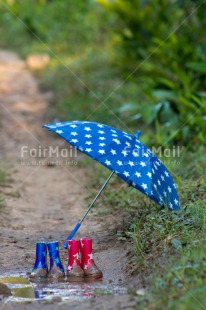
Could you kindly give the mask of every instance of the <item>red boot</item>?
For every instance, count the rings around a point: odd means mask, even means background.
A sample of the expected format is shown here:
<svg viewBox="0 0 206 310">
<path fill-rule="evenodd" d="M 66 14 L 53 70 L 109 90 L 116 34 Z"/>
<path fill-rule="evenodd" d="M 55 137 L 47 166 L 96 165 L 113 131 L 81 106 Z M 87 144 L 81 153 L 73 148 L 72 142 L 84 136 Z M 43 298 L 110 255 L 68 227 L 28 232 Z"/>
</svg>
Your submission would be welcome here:
<svg viewBox="0 0 206 310">
<path fill-rule="evenodd" d="M 88 238 L 82 238 L 81 240 L 80 238 L 81 247 L 82 263 L 82 267 L 84 271 L 85 277 L 95 278 L 95 279 L 104 277 L 103 276 L 103 274 L 101 271 L 96 265 L 93 258 L 92 249 L 92 239 Z"/>
<path fill-rule="evenodd" d="M 84 272 L 81 265 L 80 257 L 79 253 L 80 247 L 80 240 L 68 240 L 68 258 L 67 275 L 68 277 L 77 278 L 83 278 L 84 276 Z"/>
</svg>

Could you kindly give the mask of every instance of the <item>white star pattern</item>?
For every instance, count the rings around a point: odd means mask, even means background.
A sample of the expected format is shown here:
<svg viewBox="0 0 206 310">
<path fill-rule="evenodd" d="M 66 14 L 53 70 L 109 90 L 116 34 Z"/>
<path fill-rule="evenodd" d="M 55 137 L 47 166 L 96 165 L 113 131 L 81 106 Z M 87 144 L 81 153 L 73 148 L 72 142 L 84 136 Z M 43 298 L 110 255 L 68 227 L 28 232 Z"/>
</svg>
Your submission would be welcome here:
<svg viewBox="0 0 206 310">
<path fill-rule="evenodd" d="M 157 202 L 174 210 L 180 209 L 180 205 L 178 195 L 174 183 L 170 174 L 164 165 L 153 152 L 148 149 L 135 135 L 131 135 L 123 131 L 116 129 L 116 130 L 109 126 L 92 122 L 79 121 L 67 122 L 45 125 L 45 127 L 58 134 L 78 149 L 98 161 L 111 170 L 114 170 L 119 177 L 124 179 L 129 185 L 141 190 L 144 193 Z"/>
<path fill-rule="evenodd" d="M 117 145 L 118 143 L 118 145 L 122 143 L 117 139 L 112 139 L 112 141 L 114 141 Z"/>
<path fill-rule="evenodd" d="M 77 254 L 73 254 L 73 257 L 77 259 L 80 259 L 79 253 L 75 253 Z"/>
<path fill-rule="evenodd" d="M 112 149 L 111 149 L 110 153 L 111 151 L 112 155 L 116 155 L 116 153 L 117 155 L 116 150 Z"/>
<path fill-rule="evenodd" d="M 93 254 L 91 253 L 92 254 L 88 254 L 90 260 L 94 259 L 93 258 Z"/>
<path fill-rule="evenodd" d="M 134 157 L 138 157 L 139 156 L 138 152 L 134 151 L 133 150 L 132 154 Z"/>
<path fill-rule="evenodd" d="M 162 181 L 166 180 L 165 179 L 163 175 L 161 175 L 161 176 Z"/>
<path fill-rule="evenodd" d="M 118 160 L 117 163 L 119 166 L 123 166 L 123 165 L 122 161 Z"/>
<path fill-rule="evenodd" d="M 125 142 L 128 147 L 131 147 L 131 144 L 130 143 L 126 141 L 127 142 Z"/>
<path fill-rule="evenodd" d="M 137 172 L 135 172 L 135 174 L 138 178 L 141 177 L 141 173 Z"/>
<path fill-rule="evenodd" d="M 121 152 L 124 156 L 125 158 L 128 154 L 126 150 L 124 150 Z"/>
<path fill-rule="evenodd" d="M 105 164 L 110 165 L 111 165 L 111 161 L 107 160 L 106 159 Z"/>
<path fill-rule="evenodd" d="M 80 142 L 76 139 L 72 139 L 71 142 L 75 143 Z"/>
<path fill-rule="evenodd" d="M 126 175 L 124 176 L 129 177 L 130 176 L 129 172 L 125 171 L 124 170 L 123 175 Z"/>
<path fill-rule="evenodd" d="M 179 203 L 177 199 L 174 200 L 175 205 L 178 205 Z"/>
<path fill-rule="evenodd" d="M 132 138 L 126 135 L 123 135 L 130 140 L 132 140 Z"/>
<path fill-rule="evenodd" d="M 103 155 L 104 153 L 105 155 L 105 150 L 102 149 L 98 151 L 99 153 Z"/>
<path fill-rule="evenodd" d="M 144 190 L 148 188 L 147 184 L 143 183 L 140 185 L 142 186 Z"/>
<path fill-rule="evenodd" d="M 140 146 L 139 145 L 135 145 L 135 148 L 140 149 Z"/>
</svg>

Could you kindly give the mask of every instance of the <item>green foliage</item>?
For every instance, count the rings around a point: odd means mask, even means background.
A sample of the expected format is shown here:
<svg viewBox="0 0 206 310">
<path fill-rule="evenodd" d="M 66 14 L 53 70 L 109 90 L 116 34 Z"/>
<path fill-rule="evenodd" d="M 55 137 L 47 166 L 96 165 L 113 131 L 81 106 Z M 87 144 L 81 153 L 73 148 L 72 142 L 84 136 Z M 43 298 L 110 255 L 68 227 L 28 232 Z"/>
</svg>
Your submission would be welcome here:
<svg viewBox="0 0 206 310">
<path fill-rule="evenodd" d="M 142 118 L 147 124 L 154 124 L 157 132 L 159 125 L 163 125 L 170 139 L 187 142 L 191 137 L 197 137 L 200 141 L 205 142 L 204 136 L 206 132 L 206 94 L 205 90 L 206 74 L 205 64 L 206 62 L 206 42 L 204 29 L 206 28 L 206 7 L 204 3 L 199 7 L 196 1 L 181 1 L 153 0 L 149 1 L 135 0 L 116 0 L 112 1 L 106 0 L 96 0 L 100 3 L 103 4 L 112 15 L 116 14 L 116 21 L 112 24 L 114 32 L 114 45 L 119 48 L 119 60 L 118 64 L 122 62 L 122 70 L 126 79 L 129 73 L 129 79 L 133 81 L 136 86 L 139 96 L 138 101 L 134 101 L 132 109 L 130 105 L 125 104 L 125 111 L 129 111 L 132 121 L 135 114 Z"/>
<path fill-rule="evenodd" d="M 38 73 L 44 89 L 52 88 L 56 96 L 51 117 L 63 119 L 91 119 L 95 121 L 101 121 L 128 130 L 127 125 L 133 133 L 138 128 L 147 131 L 146 142 L 153 144 L 169 143 L 174 140 L 179 143 L 187 143 L 193 139 L 204 143 L 206 106 L 206 94 L 204 89 L 205 79 L 205 40 L 202 35 L 205 21 L 204 14 L 204 9 L 195 11 L 189 19 L 184 21 L 185 17 L 189 14 L 194 6 L 193 2 L 177 1 L 170 2 L 155 0 L 149 2 L 116 0 L 112 1 L 102 0 L 107 10 L 93 1 L 79 1 L 78 5 L 73 1 L 21 1 L 4 1 L 9 10 L 2 4 L 0 6 L 1 24 L 0 28 L 1 46 L 15 49 L 24 56 L 33 53 L 49 53 L 52 59 L 48 71 Z M 136 67 L 137 69 L 127 82 L 122 84 L 123 79 L 128 77 L 128 73 L 132 72 Z M 177 27 L 178 23 L 182 24 L 180 28 L 170 36 L 171 30 Z M 113 40 L 109 40 L 110 29 L 114 29 Z M 198 41 L 195 33 L 199 34 Z"/>
<path fill-rule="evenodd" d="M 108 39 L 108 33 L 109 29 L 106 22 L 107 18 L 107 12 L 91 0 L 86 1 L 82 0 L 77 2 L 64 0 L 60 1 L 56 0 L 50 1 L 35 1 L 29 2 L 25 0 L 18 1 L 3 1 L 8 5 L 9 10 L 0 3 L 0 15 L 2 22 L 0 26 L 0 31 L 1 39 L 0 46 L 3 48 L 16 50 L 21 56 L 25 57 L 29 54 L 38 53 L 48 53 L 51 58 L 50 66 L 43 70 L 36 72 L 43 90 L 52 89 L 55 97 L 50 108 L 50 118 L 63 120 L 74 119 L 90 119 L 94 121 L 104 122 L 125 129 L 127 129 L 118 117 L 119 116 L 117 108 L 126 101 L 136 98 L 136 92 L 132 83 L 128 84 L 126 88 L 122 88 L 120 93 L 115 93 L 108 104 L 104 104 L 105 97 L 114 90 L 121 82 L 118 69 L 114 65 L 115 56 L 111 47 L 111 43 Z"/>
<path fill-rule="evenodd" d="M 104 217 L 112 212 L 116 217 L 119 224 L 115 223 L 116 229 L 116 237 L 124 248 L 126 243 L 131 250 L 128 254 L 129 267 L 128 270 L 137 275 L 143 277 L 145 285 L 145 291 L 140 296 L 135 286 L 130 292 L 136 300 L 138 309 L 146 309 L 150 310 L 159 309 L 178 309 L 182 310 L 191 309 L 201 309 L 200 303 L 205 307 L 206 303 L 205 292 L 205 283 L 206 261 L 205 257 L 206 245 L 205 241 L 206 225 L 206 196 L 205 167 L 205 148 L 203 147 L 196 152 L 187 151 L 179 158 L 180 164 L 171 166 L 170 170 L 173 176 L 177 176 L 178 190 L 180 197 L 182 210 L 179 212 L 173 212 L 160 208 L 143 195 L 134 189 L 130 188 L 119 179 L 114 177 L 103 193 L 99 207 L 96 206 L 97 216 Z M 96 173 L 94 174 L 94 165 L 92 163 L 91 180 L 91 186 L 99 188 L 109 174 L 107 170 L 96 163 L 95 168 Z M 150 276 L 148 280 L 148 273 Z"/>
<path fill-rule="evenodd" d="M 99 40 L 96 37 L 96 28 L 92 26 L 97 24 L 97 18 L 98 14 L 94 14 L 94 11 L 91 10 L 92 2 L 89 0 L 79 0 L 77 5 L 73 0 L 61 1 L 57 0 L 49 1 L 33 1 L 22 0 L 18 1 L 4 1 L 5 5 L 1 4 L 0 8 L 2 15 L 4 26 L 8 25 L 8 32 L 7 37 L 14 36 L 16 33 L 22 35 L 24 41 L 30 42 L 33 48 L 39 49 L 39 51 L 43 51 L 48 46 L 47 52 L 54 53 L 69 54 L 81 52 L 83 46 L 85 46 L 90 40 Z M 27 47 L 21 46 L 26 51 L 31 50 L 31 46 L 25 46 Z M 3 38 L 6 36 L 3 34 L 4 28 L 1 27 Z M 15 38 L 16 45 L 20 42 Z M 11 40 L 9 44 L 14 44 Z"/>
</svg>

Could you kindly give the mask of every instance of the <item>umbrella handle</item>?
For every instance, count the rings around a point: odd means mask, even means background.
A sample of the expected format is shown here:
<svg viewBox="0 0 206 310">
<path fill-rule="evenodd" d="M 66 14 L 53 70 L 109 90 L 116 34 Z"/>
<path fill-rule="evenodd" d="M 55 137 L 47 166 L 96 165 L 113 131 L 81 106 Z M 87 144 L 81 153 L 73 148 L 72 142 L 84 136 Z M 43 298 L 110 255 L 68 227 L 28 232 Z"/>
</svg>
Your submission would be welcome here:
<svg viewBox="0 0 206 310">
<path fill-rule="evenodd" d="M 67 238 L 66 240 L 71 240 L 74 236 L 80 227 L 81 226 L 81 222 L 77 222 L 76 226 L 75 227 Z M 67 241 L 65 241 L 63 246 L 66 250 L 67 248 Z"/>
</svg>

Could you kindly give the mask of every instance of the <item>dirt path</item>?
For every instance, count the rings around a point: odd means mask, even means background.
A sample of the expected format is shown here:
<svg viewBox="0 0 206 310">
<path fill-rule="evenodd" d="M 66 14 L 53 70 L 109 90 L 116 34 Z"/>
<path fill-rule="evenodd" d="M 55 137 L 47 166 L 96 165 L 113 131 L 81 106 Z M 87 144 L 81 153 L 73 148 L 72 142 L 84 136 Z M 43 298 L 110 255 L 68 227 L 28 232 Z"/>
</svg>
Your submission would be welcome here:
<svg viewBox="0 0 206 310">
<path fill-rule="evenodd" d="M 20 60 L 15 54 L 5 51 L 0 51 L 0 58 L 0 153 L 1 159 L 9 168 L 11 179 L 7 186 L 0 189 L 6 196 L 6 207 L 2 208 L 0 212 L 1 241 L 0 264 L 0 274 L 4 275 L 9 273 L 16 274 L 30 272 L 33 266 L 35 254 L 35 243 L 39 240 L 45 241 L 58 240 L 62 242 L 74 225 L 84 212 L 85 198 L 90 193 L 86 186 L 85 172 L 76 165 L 67 165 L 63 164 L 47 165 L 44 157 L 31 158 L 35 151 L 29 153 L 31 149 L 37 150 L 45 147 L 62 145 L 62 140 L 54 137 L 44 129 L 41 128 L 42 123 L 48 122 L 47 116 L 49 108 L 44 95 L 40 93 L 35 78 L 27 69 L 24 61 Z M 125 256 L 124 250 L 115 245 L 111 230 L 104 230 L 93 215 L 90 215 L 82 227 L 77 237 L 88 236 L 94 238 L 95 260 L 104 273 L 105 277 L 108 281 L 116 283 L 123 282 L 127 279 L 126 275 L 123 271 Z M 126 295 L 113 297 L 100 297 L 95 301 L 84 302 L 84 309 L 92 303 L 94 309 L 104 305 L 108 310 L 111 303 L 111 309 L 123 309 L 127 309 L 129 297 Z M 67 253 L 62 250 L 61 256 L 65 266 L 67 259 Z M 70 163 L 77 160 L 76 158 L 69 158 Z M 68 301 L 75 308 L 77 305 L 72 301 Z M 12 303 L 3 306 L 12 307 Z M 111 247 L 107 244 L 111 240 Z M 80 301 L 77 309 L 80 309 Z M 24 309 L 22 304 L 19 308 Z M 36 303 L 34 309 L 38 308 Z M 16 309 L 18 305 L 13 305 Z"/>
</svg>

